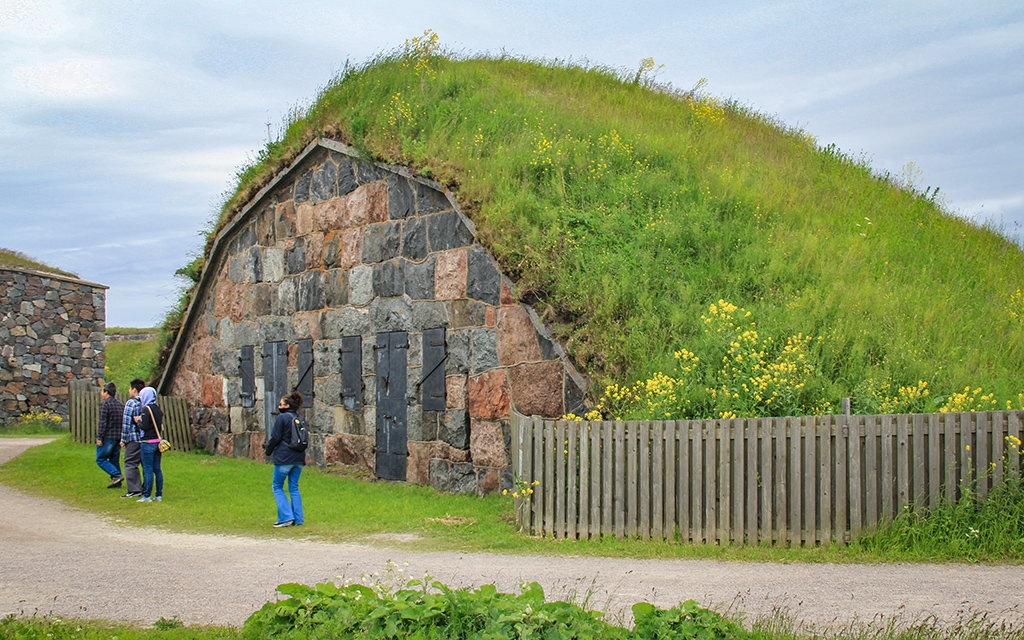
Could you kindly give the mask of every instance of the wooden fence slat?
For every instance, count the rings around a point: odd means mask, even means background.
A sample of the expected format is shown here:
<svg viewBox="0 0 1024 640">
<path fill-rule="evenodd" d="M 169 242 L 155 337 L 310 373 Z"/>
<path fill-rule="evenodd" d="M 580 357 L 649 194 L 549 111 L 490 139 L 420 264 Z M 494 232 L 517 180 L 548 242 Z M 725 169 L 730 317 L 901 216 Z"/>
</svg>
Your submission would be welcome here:
<svg viewBox="0 0 1024 640">
<path fill-rule="evenodd" d="M 554 423 L 554 463 L 555 485 L 556 489 L 553 502 L 554 514 L 554 538 L 564 538 L 566 534 L 566 493 L 567 489 L 566 476 L 566 456 L 565 452 L 566 446 L 565 421 L 560 420 Z"/>
<path fill-rule="evenodd" d="M 863 530 L 864 522 L 863 512 L 864 500 L 863 478 L 862 469 L 862 453 L 864 446 L 862 442 L 862 418 L 858 416 L 847 417 L 847 424 L 849 437 L 847 453 L 848 463 L 848 490 L 850 534 L 852 540 L 859 537 Z"/>
<path fill-rule="evenodd" d="M 679 439 L 679 459 L 677 470 L 679 491 L 677 498 L 677 519 L 681 541 L 686 542 L 693 540 L 693 522 L 691 514 L 691 498 L 692 494 L 691 479 L 695 447 L 694 443 L 697 438 L 693 432 L 693 421 L 677 422 L 677 431 Z"/>
<path fill-rule="evenodd" d="M 601 461 L 602 461 L 601 436 L 604 422 L 590 423 L 590 438 L 591 448 L 590 452 L 591 468 L 591 493 L 590 497 L 591 505 L 589 520 L 591 538 L 602 535 L 602 513 L 608 513 L 610 509 L 606 501 L 603 502 Z"/>
<path fill-rule="evenodd" d="M 941 457 L 940 414 L 933 413 L 927 415 L 928 455 L 928 498 L 925 506 L 931 509 L 937 508 L 940 504 L 941 472 L 940 461 Z"/>
<path fill-rule="evenodd" d="M 665 422 L 664 443 L 665 447 L 663 467 L 665 472 L 664 487 L 664 524 L 663 537 L 670 540 L 675 538 L 677 530 L 677 497 L 678 469 L 675 463 L 677 459 L 678 422 Z"/>
<path fill-rule="evenodd" d="M 626 515 L 625 492 L 626 481 L 625 474 L 616 474 L 614 481 L 613 498 L 614 502 L 615 530 L 616 536 L 621 538 L 625 535 L 626 527 L 625 519 Z M 618 420 L 614 423 L 615 461 L 615 467 L 620 470 L 625 468 L 625 424 Z"/>
<path fill-rule="evenodd" d="M 603 512 L 602 517 L 602 533 L 611 535 L 614 531 L 613 523 L 617 505 L 613 499 L 613 480 L 612 476 L 614 444 L 613 435 L 613 423 L 605 421 L 602 425 L 603 448 L 602 453 L 602 478 L 603 482 L 602 503 Z"/>
<path fill-rule="evenodd" d="M 663 539 L 664 523 L 664 448 L 664 423 L 660 421 L 654 424 L 652 430 L 652 449 L 651 472 L 652 476 L 651 487 L 651 497 L 650 530 L 649 535 L 657 539 Z"/>
<path fill-rule="evenodd" d="M 590 500 L 591 492 L 591 474 L 590 462 L 591 434 L 593 423 L 589 422 L 577 423 L 579 430 L 579 487 L 578 538 L 583 539 L 591 537 L 590 518 L 590 511 L 592 507 Z"/>
<path fill-rule="evenodd" d="M 743 513 L 745 517 L 745 535 L 743 539 L 747 545 L 756 545 L 758 538 L 758 504 L 757 485 L 759 476 L 758 453 L 758 420 L 752 418 L 744 421 L 744 433 L 746 452 L 745 474 L 746 488 L 746 507 Z"/>
<path fill-rule="evenodd" d="M 731 539 L 734 544 L 742 544 L 744 537 L 744 521 L 743 512 L 745 500 L 745 487 L 744 476 L 746 471 L 745 458 L 745 419 L 736 418 L 731 420 L 731 440 L 732 476 L 730 497 L 732 508 L 732 514 L 730 518 Z"/>
<path fill-rule="evenodd" d="M 896 459 L 896 501 L 893 513 L 894 518 L 902 513 L 909 504 L 910 497 L 909 492 L 910 482 L 909 475 L 910 471 L 909 454 L 909 428 L 907 415 L 898 415 L 896 421 L 896 444 L 894 452 Z"/>
<path fill-rule="evenodd" d="M 732 454 L 732 420 L 724 419 L 719 421 L 716 428 L 717 442 L 716 448 L 718 459 L 718 493 L 717 528 L 716 539 L 723 545 L 730 541 L 732 506 L 731 466 L 734 462 Z"/>
<path fill-rule="evenodd" d="M 817 435 L 814 428 L 814 417 L 800 417 L 800 429 L 803 442 L 805 460 L 803 468 L 803 522 L 801 539 L 804 544 L 811 546 L 816 542 L 817 536 L 817 501 L 816 482 L 818 478 L 817 451 Z"/>
<path fill-rule="evenodd" d="M 652 495 L 651 456 L 650 424 L 647 420 L 637 424 L 637 436 L 639 440 L 639 446 L 632 449 L 638 453 L 639 460 L 638 479 L 639 483 L 638 490 L 639 505 L 637 510 L 639 519 L 637 533 L 644 540 L 650 539 L 651 525 L 651 499 Z"/>
<path fill-rule="evenodd" d="M 922 509 L 926 504 L 924 493 L 925 489 L 926 452 L 925 439 L 925 414 L 915 414 L 913 418 L 912 439 L 913 448 L 912 455 L 911 473 L 913 481 L 913 503 L 916 509 Z"/>
<path fill-rule="evenodd" d="M 705 541 L 711 543 L 719 541 L 718 530 L 718 510 L 721 506 L 718 500 L 718 492 L 717 471 L 720 467 L 717 463 L 717 452 L 720 436 L 720 432 L 717 421 L 706 421 L 709 431 L 704 440 L 704 481 L 705 485 L 704 504 L 705 515 L 703 524 Z"/>
<path fill-rule="evenodd" d="M 802 470 L 803 464 L 801 453 L 801 444 L 802 436 L 799 418 L 792 417 L 787 419 L 789 423 L 790 471 L 790 514 L 789 523 L 791 544 L 795 547 L 800 545 L 802 536 L 802 499 L 801 495 L 803 486 L 802 480 L 803 476 Z"/>
<path fill-rule="evenodd" d="M 956 414 L 947 413 L 942 415 L 944 430 L 944 448 L 945 456 L 943 466 L 943 481 L 946 504 L 952 504 L 956 503 L 957 487 L 957 453 Z"/>
<path fill-rule="evenodd" d="M 833 537 L 837 542 L 848 542 L 847 532 L 849 531 L 848 500 L 849 460 L 847 452 L 850 441 L 849 415 L 839 415 L 836 420 L 836 426 L 834 462 L 835 466 L 834 477 L 834 495 L 836 503 L 835 516 L 835 527 Z"/>
<path fill-rule="evenodd" d="M 639 480 L 638 474 L 639 434 L 638 423 L 634 421 L 626 422 L 625 441 L 626 466 L 625 497 L 626 514 L 625 527 L 625 536 L 638 536 L 638 502 Z"/>
<path fill-rule="evenodd" d="M 977 466 L 973 458 L 976 447 L 972 449 L 973 431 L 971 427 L 971 413 L 959 413 L 960 457 L 959 465 L 960 467 L 960 492 L 957 497 L 958 500 L 962 496 L 964 492 L 969 490 L 973 481 L 972 472 Z"/>
<path fill-rule="evenodd" d="M 832 497 L 832 447 L 833 429 L 831 416 L 822 416 L 820 427 L 815 429 L 819 434 L 819 462 L 820 476 L 818 512 L 819 522 L 818 529 L 819 533 L 818 542 L 823 545 L 832 541 L 832 520 L 834 516 L 834 503 Z"/>
<path fill-rule="evenodd" d="M 880 470 L 878 458 L 879 429 L 877 416 L 865 416 L 865 468 L 864 472 L 865 494 L 865 514 L 864 527 L 871 531 L 876 529 L 879 516 L 879 487 L 884 485 L 880 480 Z"/>
<path fill-rule="evenodd" d="M 1013 411 L 1008 414 L 1008 424 L 1005 437 L 1008 441 L 1007 448 L 1007 461 L 1008 469 L 1017 474 L 1024 472 L 1020 465 L 1022 444 L 1021 439 L 1021 412 Z"/>
<path fill-rule="evenodd" d="M 894 514 L 894 494 L 895 488 L 894 465 L 894 448 L 895 428 L 892 415 L 882 415 L 880 423 L 881 440 L 880 463 L 882 474 L 882 491 L 880 496 L 881 508 L 881 522 L 891 522 Z"/>
<path fill-rule="evenodd" d="M 788 517 L 789 517 L 788 484 L 789 473 L 787 465 L 787 439 L 786 418 L 775 421 L 775 446 L 774 451 L 775 461 L 774 465 L 776 477 L 775 488 L 776 518 L 777 524 L 775 528 L 774 540 L 781 544 L 789 540 Z"/>
<path fill-rule="evenodd" d="M 708 542 L 705 503 L 706 468 L 710 465 L 705 464 L 706 442 L 709 437 L 708 421 L 691 422 L 694 433 L 692 438 L 691 477 L 691 498 L 693 502 L 691 518 L 694 542 Z"/>
<path fill-rule="evenodd" d="M 1000 485 L 1003 479 L 1005 460 L 1005 446 L 1004 434 L 1005 426 L 1007 421 L 1006 412 L 1001 411 L 993 413 L 990 423 L 990 438 L 992 446 L 992 477 L 993 487 Z"/>
<path fill-rule="evenodd" d="M 772 488 L 776 485 L 773 467 L 773 435 L 771 431 L 771 422 L 765 419 L 758 419 L 757 426 L 761 460 L 760 505 L 760 541 L 770 544 L 774 541 L 774 516 Z"/>
<path fill-rule="evenodd" d="M 976 424 L 974 441 L 976 450 L 976 469 L 975 473 L 976 481 L 976 493 L 983 501 L 988 495 L 990 475 L 989 455 L 990 443 L 988 436 L 988 413 L 975 413 Z"/>
<path fill-rule="evenodd" d="M 544 422 L 538 417 L 534 416 L 532 420 L 534 426 L 533 453 L 532 459 L 533 465 L 533 476 L 536 482 L 540 482 L 542 491 L 533 494 L 530 502 L 533 510 L 534 534 L 539 535 L 546 533 L 544 508 L 545 500 L 543 496 L 538 497 L 537 493 L 543 494 L 554 490 L 548 483 L 545 475 L 544 438 Z"/>
</svg>

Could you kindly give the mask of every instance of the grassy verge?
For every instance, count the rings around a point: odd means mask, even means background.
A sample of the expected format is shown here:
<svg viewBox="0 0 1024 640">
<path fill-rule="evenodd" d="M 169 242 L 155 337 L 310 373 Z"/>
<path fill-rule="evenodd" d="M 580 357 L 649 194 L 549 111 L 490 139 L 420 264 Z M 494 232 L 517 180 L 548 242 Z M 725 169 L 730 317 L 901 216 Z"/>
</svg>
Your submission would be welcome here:
<svg viewBox="0 0 1024 640">
<path fill-rule="evenodd" d="M 154 367 L 156 360 L 158 348 L 158 341 L 138 341 L 108 342 L 106 346 L 106 361 L 105 380 L 109 382 L 115 382 L 120 390 L 126 390 L 131 380 L 135 378 L 141 378 L 149 382 L 155 374 Z"/>
<path fill-rule="evenodd" d="M 745 547 L 682 544 L 678 542 L 607 538 L 573 541 L 530 537 L 516 529 L 511 498 L 499 495 L 483 497 L 438 493 L 428 487 L 346 476 L 309 467 L 303 472 L 302 491 L 308 520 L 303 528 L 273 530 L 270 526 L 275 514 L 270 485 L 271 467 L 254 461 L 177 452 L 165 455 L 165 500 L 158 508 L 116 498 L 118 492 L 105 489 L 105 477 L 95 468 L 93 448 L 64 439 L 34 448 L 0 467 L 0 481 L 35 495 L 57 498 L 128 524 L 157 526 L 171 530 L 256 536 L 289 536 L 333 542 L 352 541 L 374 543 L 373 534 L 414 534 L 408 543 L 386 542 L 412 551 L 439 550 L 520 554 L 660 558 L 708 558 L 763 562 L 919 562 L 924 561 L 1021 562 L 1021 545 L 987 551 L 980 545 L 942 547 L 939 542 L 923 543 L 917 535 L 913 547 L 899 543 L 907 534 L 850 546 L 833 545 L 819 548 Z M 912 525 L 916 532 L 926 531 L 923 524 Z M 957 528 L 970 532 L 970 523 Z"/>
</svg>

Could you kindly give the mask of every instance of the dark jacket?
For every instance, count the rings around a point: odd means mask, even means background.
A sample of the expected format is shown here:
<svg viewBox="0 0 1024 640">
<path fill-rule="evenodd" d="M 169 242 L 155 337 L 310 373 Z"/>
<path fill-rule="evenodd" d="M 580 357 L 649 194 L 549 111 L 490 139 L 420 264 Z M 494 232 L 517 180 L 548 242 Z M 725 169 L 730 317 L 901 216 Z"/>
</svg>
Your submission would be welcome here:
<svg viewBox="0 0 1024 640">
<path fill-rule="evenodd" d="M 292 441 L 291 422 L 297 417 L 294 410 L 288 409 L 283 411 L 277 416 L 271 433 L 271 437 L 265 447 L 265 455 L 272 456 L 274 465 L 305 465 L 305 451 L 296 451 L 286 445 Z"/>
<path fill-rule="evenodd" d="M 104 440 L 108 439 L 120 441 L 121 433 L 123 410 L 123 404 L 115 397 L 109 397 L 101 403 L 99 414 L 99 419 L 97 433 L 97 439 Z"/>
<path fill-rule="evenodd" d="M 142 441 L 144 442 L 152 440 L 156 440 L 163 436 L 163 416 L 162 411 L 156 403 L 152 403 L 141 409 L 141 418 L 140 427 L 142 431 Z M 157 428 L 160 428 L 160 436 L 157 435 Z M 156 425 L 153 424 L 153 418 L 156 418 Z M 150 408 L 152 411 L 152 417 L 150 414 Z"/>
</svg>

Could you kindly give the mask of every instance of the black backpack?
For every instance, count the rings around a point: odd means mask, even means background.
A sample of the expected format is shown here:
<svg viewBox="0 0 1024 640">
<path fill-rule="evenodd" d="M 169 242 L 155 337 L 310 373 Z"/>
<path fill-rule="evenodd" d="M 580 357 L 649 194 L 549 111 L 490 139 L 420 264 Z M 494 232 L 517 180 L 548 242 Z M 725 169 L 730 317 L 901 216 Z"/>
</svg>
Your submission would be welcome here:
<svg viewBox="0 0 1024 640">
<path fill-rule="evenodd" d="M 297 451 L 304 451 L 308 448 L 309 440 L 308 426 L 304 419 L 295 413 L 291 421 L 291 440 L 285 444 L 291 449 Z"/>
</svg>

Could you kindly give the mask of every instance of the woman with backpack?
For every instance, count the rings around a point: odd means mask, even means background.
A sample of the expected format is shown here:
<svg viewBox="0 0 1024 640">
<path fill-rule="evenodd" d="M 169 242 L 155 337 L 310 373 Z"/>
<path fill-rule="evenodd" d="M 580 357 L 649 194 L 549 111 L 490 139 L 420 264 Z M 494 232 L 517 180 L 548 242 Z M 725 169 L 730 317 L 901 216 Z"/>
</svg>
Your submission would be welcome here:
<svg viewBox="0 0 1024 640">
<path fill-rule="evenodd" d="M 284 527 L 304 524 L 303 511 L 299 485 L 300 474 L 305 463 L 305 450 L 308 439 L 306 424 L 297 413 L 303 402 L 302 395 L 296 391 L 281 398 L 278 405 L 279 413 L 275 421 L 270 438 L 265 447 L 265 454 L 272 457 L 274 468 L 272 486 L 278 512 L 277 522 L 273 523 L 273 527 Z M 284 489 L 286 479 L 289 485 L 287 495 Z"/>
</svg>

